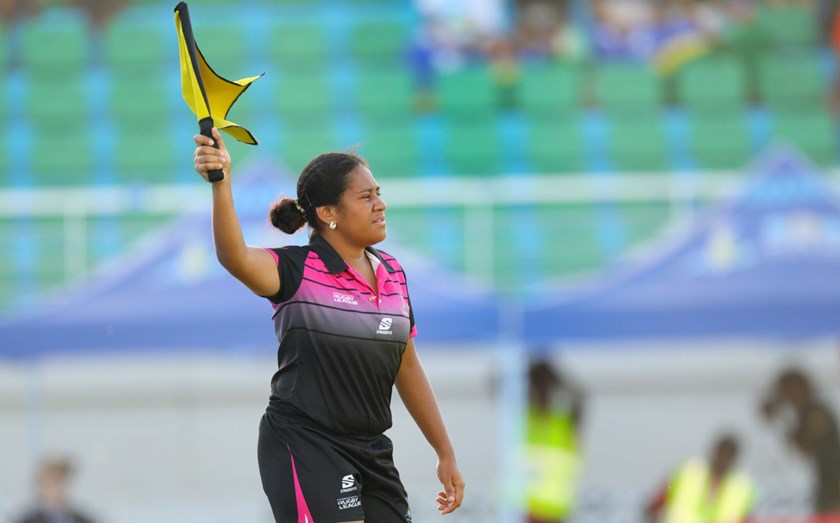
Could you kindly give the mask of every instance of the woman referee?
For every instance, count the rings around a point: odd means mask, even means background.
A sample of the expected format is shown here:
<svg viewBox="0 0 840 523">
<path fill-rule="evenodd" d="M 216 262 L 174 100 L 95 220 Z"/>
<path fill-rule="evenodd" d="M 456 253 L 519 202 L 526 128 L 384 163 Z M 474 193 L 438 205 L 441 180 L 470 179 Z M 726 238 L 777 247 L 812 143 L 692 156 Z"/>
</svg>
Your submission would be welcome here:
<svg viewBox="0 0 840 523">
<path fill-rule="evenodd" d="M 404 273 L 396 259 L 371 247 L 386 238 L 385 203 L 365 161 L 354 154 L 328 153 L 316 157 L 303 170 L 297 182 L 297 199 L 284 198 L 270 209 L 271 224 L 290 235 L 307 224 L 311 232 L 309 245 L 266 249 L 246 245 L 234 207 L 230 182 L 231 158 L 217 129 L 212 130 L 220 148 L 216 149 L 209 137 L 195 135 L 194 169 L 206 179 L 208 170 L 222 169 L 226 176 L 212 185 L 212 225 L 217 259 L 231 274 L 258 295 L 270 300 L 278 341 L 278 370 L 272 377 L 270 402 L 259 429 L 258 460 L 263 487 L 277 523 L 404 523 L 412 521 L 406 493 L 393 462 L 392 443 L 383 433 L 392 425 L 390 402 L 393 386 L 438 457 L 437 473 L 443 487 L 436 500 L 441 514 L 451 513 L 462 504 L 464 485 L 436 400 L 414 348 L 415 326 Z"/>
</svg>

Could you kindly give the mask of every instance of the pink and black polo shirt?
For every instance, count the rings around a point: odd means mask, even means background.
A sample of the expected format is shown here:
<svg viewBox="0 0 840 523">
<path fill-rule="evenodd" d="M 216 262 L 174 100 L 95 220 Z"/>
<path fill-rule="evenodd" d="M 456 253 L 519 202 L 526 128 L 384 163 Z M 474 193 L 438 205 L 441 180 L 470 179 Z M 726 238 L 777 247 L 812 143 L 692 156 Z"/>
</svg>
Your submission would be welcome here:
<svg viewBox="0 0 840 523">
<path fill-rule="evenodd" d="M 338 434 L 368 436 L 380 434 L 392 426 L 390 403 L 393 386 L 407 342 L 416 332 L 404 273 L 397 260 L 385 253 L 372 248 L 366 249 L 377 277 L 375 289 L 340 257 L 336 251 L 319 235 L 314 235 L 307 246 L 290 246 L 269 250 L 276 258 L 282 289 L 277 295 L 268 297 L 274 308 L 273 318 L 278 341 L 278 369 L 273 377 L 270 410 L 313 422 L 318 427 Z"/>
</svg>

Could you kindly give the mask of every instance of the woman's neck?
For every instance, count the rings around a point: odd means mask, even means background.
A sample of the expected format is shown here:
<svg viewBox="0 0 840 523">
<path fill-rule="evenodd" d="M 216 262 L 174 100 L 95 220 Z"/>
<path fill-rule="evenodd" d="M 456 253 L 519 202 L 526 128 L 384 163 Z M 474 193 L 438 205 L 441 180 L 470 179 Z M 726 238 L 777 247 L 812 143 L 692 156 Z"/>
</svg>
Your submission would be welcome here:
<svg viewBox="0 0 840 523">
<path fill-rule="evenodd" d="M 352 266 L 358 263 L 366 260 L 365 247 L 363 246 L 351 245 L 336 234 L 324 234 L 323 237 L 333 248 L 345 262 Z"/>
</svg>

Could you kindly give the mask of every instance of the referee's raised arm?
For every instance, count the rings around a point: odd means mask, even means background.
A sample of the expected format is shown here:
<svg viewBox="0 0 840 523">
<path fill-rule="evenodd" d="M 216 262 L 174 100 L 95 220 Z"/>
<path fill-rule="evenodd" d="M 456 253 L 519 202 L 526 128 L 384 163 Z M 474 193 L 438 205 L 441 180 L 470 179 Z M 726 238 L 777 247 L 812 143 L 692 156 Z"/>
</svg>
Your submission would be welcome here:
<svg viewBox="0 0 840 523">
<path fill-rule="evenodd" d="M 212 229 L 215 249 L 218 260 L 227 271 L 255 293 L 262 296 L 273 295 L 280 291 L 280 280 L 275 261 L 269 252 L 262 248 L 245 245 L 239 220 L 235 210 L 230 182 L 231 157 L 218 130 L 214 128 L 212 132 L 218 146 L 214 147 L 213 139 L 199 134 L 194 136 L 196 147 L 194 158 L 195 169 L 204 179 L 208 181 L 208 171 L 220 169 L 224 171 L 224 178 L 217 182 L 212 183 Z"/>
</svg>

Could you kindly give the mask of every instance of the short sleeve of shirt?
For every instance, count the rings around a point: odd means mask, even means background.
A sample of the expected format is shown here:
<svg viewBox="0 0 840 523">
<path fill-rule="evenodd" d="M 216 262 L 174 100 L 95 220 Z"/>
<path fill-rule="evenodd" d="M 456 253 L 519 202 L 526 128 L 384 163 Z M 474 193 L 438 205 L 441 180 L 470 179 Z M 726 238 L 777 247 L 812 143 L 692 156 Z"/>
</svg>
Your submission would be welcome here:
<svg viewBox="0 0 840 523">
<path fill-rule="evenodd" d="M 280 291 L 272 296 L 264 296 L 270 301 L 275 304 L 284 302 L 290 299 L 297 291 L 300 286 L 303 276 L 303 272 L 304 266 L 309 249 L 305 247 L 295 246 L 286 247 L 271 249 L 266 249 L 274 258 L 277 265 L 278 274 L 280 279 Z"/>
<path fill-rule="evenodd" d="M 410 326 L 409 339 L 416 337 L 417 333 L 417 329 L 413 312 L 413 305 L 409 296 L 407 280 L 404 269 L 402 273 L 405 289 L 404 287 L 405 298 L 409 305 L 409 318 Z"/>
<path fill-rule="evenodd" d="M 416 337 L 417 333 L 413 311 L 413 305 L 411 301 L 410 294 L 408 289 L 407 276 L 404 269 L 398 261 L 391 255 L 383 251 L 378 251 L 378 254 L 396 271 L 395 275 L 400 284 L 401 288 L 400 292 L 408 305 L 409 325 L 409 339 Z"/>
</svg>

